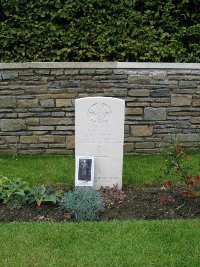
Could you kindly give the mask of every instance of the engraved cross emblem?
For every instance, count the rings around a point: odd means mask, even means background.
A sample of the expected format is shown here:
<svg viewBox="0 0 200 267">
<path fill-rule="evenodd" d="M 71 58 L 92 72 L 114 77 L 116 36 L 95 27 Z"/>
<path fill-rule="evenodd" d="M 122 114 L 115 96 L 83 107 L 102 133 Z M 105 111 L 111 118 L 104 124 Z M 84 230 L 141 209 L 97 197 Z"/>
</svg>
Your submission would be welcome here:
<svg viewBox="0 0 200 267">
<path fill-rule="evenodd" d="M 102 146 L 100 145 L 98 145 L 97 155 L 93 156 L 97 159 L 106 158 L 109 156 L 105 154 L 102 150 Z M 101 165 L 99 160 L 97 163 L 96 169 L 97 171 L 96 173 L 98 178 L 101 174 Z"/>
</svg>

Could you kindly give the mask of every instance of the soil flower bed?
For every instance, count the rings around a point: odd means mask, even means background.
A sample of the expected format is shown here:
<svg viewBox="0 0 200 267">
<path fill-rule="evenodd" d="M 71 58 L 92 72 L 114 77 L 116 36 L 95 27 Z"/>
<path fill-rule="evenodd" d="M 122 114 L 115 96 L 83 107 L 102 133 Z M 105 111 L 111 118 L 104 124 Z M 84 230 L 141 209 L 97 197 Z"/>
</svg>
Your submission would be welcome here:
<svg viewBox="0 0 200 267">
<path fill-rule="evenodd" d="M 124 189 L 125 198 L 123 200 L 113 201 L 108 201 L 98 219 L 101 220 L 127 220 L 131 219 L 146 220 L 179 219 L 191 219 L 200 218 L 200 203 L 199 198 L 185 198 L 181 193 L 181 187 L 177 186 L 169 190 L 168 188 L 155 185 L 156 186 L 146 186 L 134 188 L 133 187 Z M 1 200 L 0 205 L 0 223 L 24 221 L 28 222 L 33 221 L 40 221 L 63 222 L 74 221 L 74 218 L 69 214 L 59 209 L 58 205 L 51 203 L 44 203 L 40 206 L 38 206 L 34 203 L 23 206 L 19 209 L 10 210 Z"/>
</svg>

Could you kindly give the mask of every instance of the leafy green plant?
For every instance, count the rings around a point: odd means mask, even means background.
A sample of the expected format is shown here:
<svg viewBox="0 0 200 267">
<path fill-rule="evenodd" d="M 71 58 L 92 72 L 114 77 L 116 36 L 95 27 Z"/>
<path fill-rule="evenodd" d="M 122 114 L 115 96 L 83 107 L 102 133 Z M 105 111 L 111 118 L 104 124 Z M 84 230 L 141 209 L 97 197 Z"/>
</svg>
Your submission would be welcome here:
<svg viewBox="0 0 200 267">
<path fill-rule="evenodd" d="M 28 195 L 28 202 L 31 203 L 36 202 L 37 206 L 40 206 L 42 202 L 51 202 L 56 203 L 58 199 L 58 195 L 57 193 L 49 192 L 47 188 L 43 185 L 39 186 L 35 186 L 30 188 L 30 191 Z"/>
<path fill-rule="evenodd" d="M 12 181 L 5 177 L 2 177 L 0 180 L 0 199 L 1 199 L 12 209 L 16 208 L 20 208 L 25 202 L 26 204 L 28 194 L 30 190 L 30 187 L 28 183 L 19 179 Z"/>
<path fill-rule="evenodd" d="M 97 191 L 91 188 L 79 188 L 74 191 L 70 191 L 65 193 L 62 201 L 60 204 L 61 209 L 66 211 L 70 213 L 77 221 L 80 221 L 89 220 L 89 221 L 97 219 L 100 212 L 103 208 L 103 204 L 101 196 L 101 194 Z"/>
</svg>

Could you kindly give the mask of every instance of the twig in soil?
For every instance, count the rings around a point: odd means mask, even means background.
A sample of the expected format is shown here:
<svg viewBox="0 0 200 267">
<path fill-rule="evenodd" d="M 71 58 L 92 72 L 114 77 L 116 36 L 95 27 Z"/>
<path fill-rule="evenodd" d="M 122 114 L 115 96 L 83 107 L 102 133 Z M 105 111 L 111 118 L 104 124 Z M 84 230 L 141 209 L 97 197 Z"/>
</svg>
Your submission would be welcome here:
<svg viewBox="0 0 200 267">
<path fill-rule="evenodd" d="M 184 202 L 183 204 L 173 210 L 177 210 L 181 208 L 186 204 Z"/>
</svg>

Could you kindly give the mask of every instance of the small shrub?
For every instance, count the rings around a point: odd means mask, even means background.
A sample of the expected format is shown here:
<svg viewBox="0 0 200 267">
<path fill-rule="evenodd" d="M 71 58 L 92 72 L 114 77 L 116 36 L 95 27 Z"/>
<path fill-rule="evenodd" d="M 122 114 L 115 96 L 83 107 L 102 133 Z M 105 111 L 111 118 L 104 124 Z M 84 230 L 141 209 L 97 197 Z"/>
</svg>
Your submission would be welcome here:
<svg viewBox="0 0 200 267">
<path fill-rule="evenodd" d="M 200 175 L 198 175 L 188 166 L 187 162 L 189 155 L 187 151 L 185 149 L 180 142 L 178 134 L 175 136 L 176 137 L 171 139 L 169 146 L 164 148 L 162 151 L 164 152 L 165 159 L 166 165 L 162 168 L 161 169 L 162 173 L 161 177 L 165 179 L 165 187 L 170 189 L 173 186 L 172 181 L 176 181 L 176 185 L 177 184 L 181 182 L 182 186 L 182 196 L 185 198 L 193 197 L 194 198 L 199 196 L 200 194 Z"/>
<path fill-rule="evenodd" d="M 79 188 L 74 191 L 70 191 L 65 193 L 63 199 L 63 200 L 60 204 L 61 209 L 62 209 L 70 213 L 78 221 L 88 220 L 89 221 L 97 219 L 99 214 L 103 207 L 103 203 L 102 201 L 101 194 L 95 190 L 91 188 Z"/>
<path fill-rule="evenodd" d="M 118 203 L 122 201 L 126 198 L 126 196 L 125 192 L 118 188 L 118 184 L 114 185 L 112 186 L 114 187 L 108 187 L 108 186 L 99 188 L 99 191 L 101 194 L 103 198 L 105 204 L 107 205 L 111 205 L 115 203 L 115 202 L 119 202 Z"/>
</svg>

